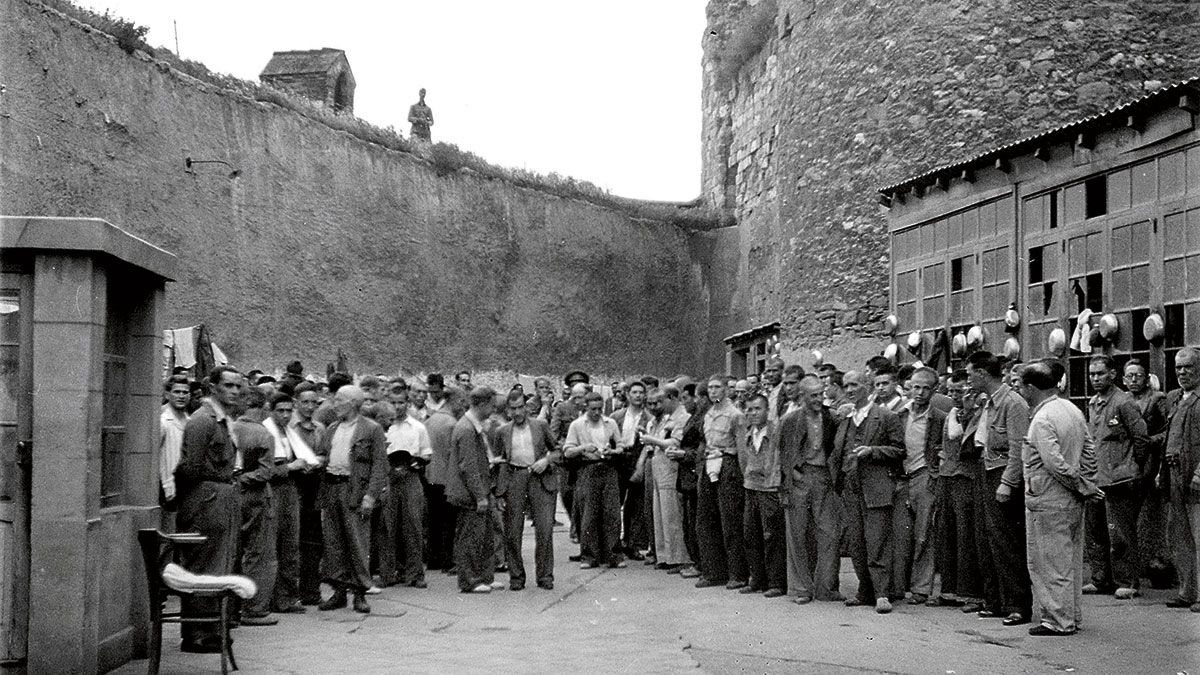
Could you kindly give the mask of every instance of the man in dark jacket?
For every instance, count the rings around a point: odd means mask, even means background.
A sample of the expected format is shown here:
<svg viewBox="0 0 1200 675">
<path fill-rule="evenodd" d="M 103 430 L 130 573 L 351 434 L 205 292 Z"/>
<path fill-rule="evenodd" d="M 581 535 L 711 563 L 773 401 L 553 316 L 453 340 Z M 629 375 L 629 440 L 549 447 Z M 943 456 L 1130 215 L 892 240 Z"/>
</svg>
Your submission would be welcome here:
<svg viewBox="0 0 1200 675">
<path fill-rule="evenodd" d="M 185 569 L 197 574 L 223 575 L 233 573 L 237 553 L 241 519 L 239 491 L 233 476 L 239 462 L 232 438 L 232 422 L 244 380 L 237 370 L 228 366 L 219 366 L 210 373 L 209 380 L 212 384 L 212 396 L 206 399 L 190 418 L 184 430 L 180 462 L 174 473 L 179 503 L 177 526 L 180 532 L 197 532 L 205 536 L 205 542 L 183 548 L 180 562 Z M 182 651 L 212 653 L 220 652 L 220 637 L 211 625 L 185 623 L 181 625 Z M 184 597 L 181 609 L 185 617 L 216 614 L 217 603 L 209 598 L 196 598 Z"/>
<path fill-rule="evenodd" d="M 505 549 L 512 590 L 523 590 L 525 583 L 525 570 L 521 548 L 523 535 L 525 505 L 528 500 L 532 515 L 535 534 L 536 577 L 538 586 L 548 590 L 553 589 L 553 531 L 555 506 L 559 484 L 558 464 L 560 456 L 546 422 L 527 414 L 525 395 L 519 391 L 511 391 L 506 400 L 511 421 L 501 426 L 496 434 L 497 452 L 501 459 L 495 495 L 507 501 L 504 516 Z"/>
<path fill-rule="evenodd" d="M 493 410 L 495 393 L 490 387 L 477 387 L 469 394 L 470 408 L 457 422 L 452 433 L 445 487 L 446 499 L 457 508 L 457 526 L 453 549 L 458 575 L 458 586 L 462 593 L 486 593 L 503 586 L 494 580 L 495 569 L 493 519 L 490 512 L 494 507 L 491 485 L 490 465 L 500 462 L 484 432 L 485 425 Z"/>
<path fill-rule="evenodd" d="M 848 606 L 874 604 L 877 613 L 886 614 L 892 610 L 890 601 L 893 548 L 892 533 L 892 516 L 896 477 L 901 468 L 904 454 L 904 432 L 896 415 L 886 408 L 870 401 L 871 381 L 866 372 L 851 371 L 845 374 L 845 389 L 855 409 L 840 421 L 831 458 L 838 472 L 834 488 L 841 495 L 847 518 L 847 535 L 851 558 L 859 583 L 856 597 L 845 600 Z"/>
</svg>

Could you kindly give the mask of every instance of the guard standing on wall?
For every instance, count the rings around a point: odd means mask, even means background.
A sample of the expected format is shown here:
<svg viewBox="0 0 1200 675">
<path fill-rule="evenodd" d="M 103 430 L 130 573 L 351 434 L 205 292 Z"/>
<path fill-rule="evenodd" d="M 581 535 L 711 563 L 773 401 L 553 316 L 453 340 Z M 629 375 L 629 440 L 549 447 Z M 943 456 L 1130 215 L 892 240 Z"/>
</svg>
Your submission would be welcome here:
<svg viewBox="0 0 1200 675">
<path fill-rule="evenodd" d="M 419 91 L 419 101 L 411 106 L 409 111 L 408 120 L 411 124 L 410 137 L 415 140 L 419 139 L 425 142 L 431 142 L 431 127 L 434 122 L 431 109 L 425 102 L 426 90 L 422 87 Z"/>
</svg>

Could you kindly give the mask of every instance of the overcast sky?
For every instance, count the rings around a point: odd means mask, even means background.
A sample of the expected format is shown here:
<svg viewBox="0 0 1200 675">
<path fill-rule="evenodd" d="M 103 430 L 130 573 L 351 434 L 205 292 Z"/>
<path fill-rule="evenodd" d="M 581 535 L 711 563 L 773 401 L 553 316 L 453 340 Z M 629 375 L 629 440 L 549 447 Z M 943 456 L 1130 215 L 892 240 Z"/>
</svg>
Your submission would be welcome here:
<svg viewBox="0 0 1200 675">
<path fill-rule="evenodd" d="M 102 13 L 105 9 L 150 28 L 146 41 L 175 50 L 175 21 L 181 57 L 202 62 L 212 70 L 254 80 L 275 51 L 329 47 L 345 49 L 356 79 L 355 115 L 379 126 L 392 126 L 408 136 L 407 110 L 424 86 L 435 118 L 433 140 L 453 143 L 493 163 L 584 179 L 625 197 L 686 201 L 699 195 L 701 39 L 704 28 L 704 0 L 491 0 L 367 2 L 362 0 L 314 3 L 271 0 L 84 0 L 80 3 Z"/>
</svg>

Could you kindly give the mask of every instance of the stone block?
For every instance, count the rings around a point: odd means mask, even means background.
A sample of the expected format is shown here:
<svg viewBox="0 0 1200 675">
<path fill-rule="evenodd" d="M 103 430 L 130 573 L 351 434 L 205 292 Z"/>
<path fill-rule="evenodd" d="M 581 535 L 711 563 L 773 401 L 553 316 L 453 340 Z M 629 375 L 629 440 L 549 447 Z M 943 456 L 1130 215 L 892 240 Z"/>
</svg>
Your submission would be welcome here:
<svg viewBox="0 0 1200 675">
<path fill-rule="evenodd" d="M 31 553 L 30 592 L 29 642 L 31 646 L 28 662 L 29 672 L 44 673 L 95 672 L 95 634 L 84 630 L 95 621 L 88 616 L 88 602 L 84 599 L 89 595 L 88 562 L 88 525 L 83 519 L 44 518 L 35 509 L 30 528 Z"/>
<path fill-rule="evenodd" d="M 91 256 L 77 254 L 41 254 L 36 256 L 34 267 L 34 322 L 77 323 L 95 323 L 102 315 L 105 302 L 103 284 L 96 285 L 95 267 Z"/>
<path fill-rule="evenodd" d="M 102 382 L 101 351 L 103 347 L 103 327 L 93 323 L 51 323 L 35 321 L 33 329 L 33 347 L 34 359 L 33 372 L 35 387 L 49 387 L 57 389 L 85 390 L 100 390 Z"/>
</svg>

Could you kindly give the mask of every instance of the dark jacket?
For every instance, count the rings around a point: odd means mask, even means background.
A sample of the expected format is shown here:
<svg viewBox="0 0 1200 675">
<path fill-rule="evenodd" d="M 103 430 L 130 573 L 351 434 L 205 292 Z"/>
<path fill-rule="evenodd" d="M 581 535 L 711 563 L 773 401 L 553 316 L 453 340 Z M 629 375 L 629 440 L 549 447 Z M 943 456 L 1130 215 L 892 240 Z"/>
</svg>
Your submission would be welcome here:
<svg viewBox="0 0 1200 675">
<path fill-rule="evenodd" d="M 568 399 L 560 402 L 555 406 L 551 414 L 550 428 L 551 434 L 557 444 L 561 444 L 566 437 L 570 425 L 574 420 L 578 418 L 581 411 L 577 406 Z"/>
<path fill-rule="evenodd" d="M 527 423 L 530 429 L 535 458 L 539 460 L 549 455 L 550 465 L 540 474 L 535 474 L 534 478 L 546 491 L 555 492 L 560 488 L 559 473 L 556 465 L 561 459 L 561 453 L 551 435 L 548 425 L 540 419 L 527 417 Z M 507 492 L 510 475 L 514 468 L 510 466 L 512 447 L 511 448 L 514 426 L 511 421 L 498 428 L 495 437 L 496 443 L 495 452 L 505 460 L 498 472 L 495 492 L 496 496 L 504 496 Z"/>
<path fill-rule="evenodd" d="M 779 422 L 779 437 L 780 457 L 783 479 L 781 490 L 785 495 L 791 489 L 794 478 L 794 468 L 800 464 L 806 451 L 808 431 L 807 415 L 812 414 L 806 408 L 784 415 Z M 837 467 L 830 458 L 834 450 L 839 424 L 833 413 L 823 407 L 820 414 L 823 428 L 823 447 L 822 451 L 831 480 L 837 480 Z"/>
<path fill-rule="evenodd" d="M 834 488 L 839 493 L 847 486 L 856 491 L 862 491 L 867 508 L 887 507 L 892 504 L 896 477 L 900 474 L 904 453 L 904 432 L 897 415 L 879 404 L 872 405 L 859 430 L 857 441 L 852 443 L 850 431 L 853 422 L 849 417 L 840 421 L 831 458 L 837 471 Z M 843 469 L 844 458 L 858 446 L 865 446 L 871 449 L 871 453 L 856 460 L 854 468 L 848 472 Z"/>
<path fill-rule="evenodd" d="M 1200 399 L 1200 392 L 1194 393 L 1187 402 L 1181 403 L 1182 390 L 1176 389 L 1167 394 L 1166 404 L 1168 424 L 1164 437 L 1164 448 L 1174 445 L 1175 441 L 1169 438 L 1171 422 L 1178 416 L 1183 416 L 1181 421 L 1181 441 L 1183 449 L 1182 454 L 1170 464 L 1165 460 L 1161 471 L 1168 476 L 1172 486 L 1172 499 L 1178 494 L 1182 493 L 1187 503 L 1200 503 L 1200 491 L 1189 488 L 1192 478 L 1200 469 Z"/>
<path fill-rule="evenodd" d="M 233 422 L 232 418 L 226 417 L 227 423 L 217 421 L 217 413 L 209 402 L 205 401 L 192 415 L 184 429 L 180 461 L 175 471 L 178 498 L 182 501 L 184 495 L 203 481 L 233 482 L 236 450 L 230 434 L 230 426 Z"/>
<path fill-rule="evenodd" d="M 359 416 L 352 440 L 350 452 L 350 504 L 354 507 L 358 506 L 365 495 L 370 494 L 378 505 L 388 485 L 390 469 L 386 454 L 387 441 L 385 433 L 379 424 L 368 418 Z M 339 420 L 329 426 L 322 436 L 319 446 L 314 450 L 317 455 L 327 461 L 331 454 L 332 440 L 343 421 Z M 326 494 L 325 483 L 322 482 L 322 494 Z"/>
<path fill-rule="evenodd" d="M 946 417 L 946 413 L 930 405 L 928 412 L 928 422 L 926 430 L 924 450 L 925 464 L 931 477 L 936 477 L 936 473 L 939 463 L 939 455 L 942 449 L 943 437 Z M 898 414 L 902 435 L 907 428 L 908 418 L 911 412 L 907 407 Z M 903 461 L 900 468 L 903 470 Z"/>
<path fill-rule="evenodd" d="M 636 463 L 643 447 L 639 434 L 635 436 L 635 442 L 632 447 L 624 449 L 620 456 L 614 458 L 614 463 L 618 471 L 627 476 L 634 472 Z M 623 430 L 625 419 L 630 410 L 627 406 L 615 411 L 611 418 L 616 423 L 619 430 Z M 650 415 L 644 407 L 640 414 L 637 426 L 643 429 L 649 425 Z"/>
<path fill-rule="evenodd" d="M 1097 468 L 1096 482 L 1098 486 L 1105 487 L 1141 478 L 1147 455 L 1147 450 L 1150 442 L 1142 412 L 1130 395 L 1126 392 L 1113 387 L 1106 399 L 1095 394 L 1089 401 L 1087 412 L 1088 427 L 1096 446 Z"/>
<path fill-rule="evenodd" d="M 676 491 L 683 493 L 694 493 L 698 490 L 697 477 L 697 467 L 703 460 L 705 439 L 703 431 L 704 415 L 698 413 L 691 415 L 685 425 L 680 441 L 680 449 L 684 451 L 684 456 L 678 460 L 678 468 L 676 484 Z"/>
<path fill-rule="evenodd" d="M 461 507 L 474 509 L 477 503 L 487 499 L 491 493 L 491 483 L 490 466 L 484 433 L 477 430 L 468 415 L 464 415 L 456 423 L 451 436 L 451 445 L 447 471 L 445 477 L 445 494 L 447 501 Z"/>
</svg>

